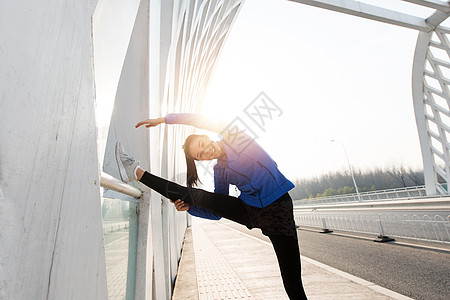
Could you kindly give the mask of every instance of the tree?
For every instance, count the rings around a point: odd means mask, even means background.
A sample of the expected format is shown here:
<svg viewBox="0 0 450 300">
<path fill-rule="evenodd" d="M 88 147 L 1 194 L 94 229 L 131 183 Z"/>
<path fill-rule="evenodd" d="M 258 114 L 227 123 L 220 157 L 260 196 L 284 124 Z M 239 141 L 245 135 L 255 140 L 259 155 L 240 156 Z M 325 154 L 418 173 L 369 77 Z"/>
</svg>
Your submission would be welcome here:
<svg viewBox="0 0 450 300">
<path fill-rule="evenodd" d="M 360 191 L 371 191 L 389 189 L 403 187 L 422 185 L 424 184 L 423 171 L 417 171 L 406 168 L 403 166 L 394 166 L 384 169 L 379 168 L 365 171 L 356 170 L 355 177 Z M 293 199 L 302 199 L 326 196 L 346 194 L 354 193 L 355 191 L 351 175 L 348 171 L 340 171 L 336 172 L 332 172 L 315 177 L 296 180 L 296 187 L 290 192 Z"/>
</svg>

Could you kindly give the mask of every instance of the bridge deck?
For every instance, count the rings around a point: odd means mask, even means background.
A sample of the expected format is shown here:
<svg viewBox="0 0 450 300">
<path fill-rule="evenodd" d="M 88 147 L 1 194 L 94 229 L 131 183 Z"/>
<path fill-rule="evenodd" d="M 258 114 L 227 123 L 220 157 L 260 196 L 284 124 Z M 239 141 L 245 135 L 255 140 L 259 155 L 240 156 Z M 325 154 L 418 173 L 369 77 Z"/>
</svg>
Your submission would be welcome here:
<svg viewBox="0 0 450 300">
<path fill-rule="evenodd" d="M 192 227 L 188 229 L 186 236 L 173 296 L 173 300 L 191 299 L 288 299 L 284 291 L 275 255 L 271 244 L 267 242 L 230 227 L 230 221 L 213 222 L 195 219 Z M 302 270 L 304 286 L 309 299 L 411 299 L 399 294 L 343 272 L 337 270 L 305 257 L 302 257 Z"/>
</svg>

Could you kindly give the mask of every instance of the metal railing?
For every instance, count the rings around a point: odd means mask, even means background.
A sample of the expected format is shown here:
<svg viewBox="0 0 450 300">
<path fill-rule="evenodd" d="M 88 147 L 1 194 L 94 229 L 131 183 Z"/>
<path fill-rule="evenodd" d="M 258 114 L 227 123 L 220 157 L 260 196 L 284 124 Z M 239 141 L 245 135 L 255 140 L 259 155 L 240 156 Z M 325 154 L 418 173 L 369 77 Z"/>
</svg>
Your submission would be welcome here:
<svg viewBox="0 0 450 300">
<path fill-rule="evenodd" d="M 370 192 L 365 192 L 359 193 L 361 201 L 366 201 L 389 200 L 403 198 L 410 198 L 410 199 L 427 197 L 426 194 L 425 186 L 416 186 L 410 187 L 382 190 Z M 355 202 L 359 202 L 358 195 L 355 193 L 352 194 L 338 195 L 308 199 L 294 200 L 294 205 L 304 205 L 327 204 L 340 203 Z M 435 195 L 431 197 L 437 197 Z"/>
<path fill-rule="evenodd" d="M 295 206 L 294 209 L 299 212 L 323 212 L 327 211 L 338 212 L 347 211 L 345 212 L 354 211 L 371 211 L 369 212 L 378 211 L 450 211 L 450 196 L 445 197 L 433 197 L 409 199 L 402 198 L 396 199 L 373 201 L 350 202 L 342 203 L 328 204 L 324 203 L 320 204 L 300 205 Z"/>
<path fill-rule="evenodd" d="M 378 236 L 401 237 L 420 240 L 435 241 L 446 243 L 450 243 L 450 214 L 446 218 L 438 214 L 433 215 L 416 213 L 389 213 L 385 214 L 363 213 L 318 213 L 298 212 L 294 213 L 296 225 L 320 228 L 325 232 L 331 230 L 338 230 L 362 233 L 373 234 Z"/>
<path fill-rule="evenodd" d="M 135 299 L 137 253 L 138 241 L 138 230 L 139 222 L 138 217 L 139 199 L 142 195 L 142 191 L 135 187 L 125 183 L 104 172 L 101 172 L 100 181 L 100 186 L 104 188 L 103 193 L 103 204 L 105 204 L 105 198 L 113 201 L 126 202 L 126 205 L 120 205 L 115 213 L 111 216 L 105 217 L 103 214 L 103 233 L 104 235 L 126 229 L 128 233 L 121 238 L 128 238 L 128 245 L 124 249 L 122 244 L 110 243 L 105 248 L 105 253 L 107 269 L 106 274 L 109 294 L 113 291 L 118 294 L 122 295 L 120 299 Z M 126 268 L 121 264 L 126 261 Z M 126 216 L 123 212 L 127 212 Z"/>
<path fill-rule="evenodd" d="M 129 221 L 127 220 L 128 221 L 109 222 L 103 222 L 103 234 L 107 234 L 121 230 L 130 228 L 129 227 Z"/>
<path fill-rule="evenodd" d="M 137 198 L 141 198 L 142 192 L 138 189 L 117 179 L 110 175 L 104 172 L 101 172 L 100 181 L 100 186 L 121 193 Z"/>
</svg>

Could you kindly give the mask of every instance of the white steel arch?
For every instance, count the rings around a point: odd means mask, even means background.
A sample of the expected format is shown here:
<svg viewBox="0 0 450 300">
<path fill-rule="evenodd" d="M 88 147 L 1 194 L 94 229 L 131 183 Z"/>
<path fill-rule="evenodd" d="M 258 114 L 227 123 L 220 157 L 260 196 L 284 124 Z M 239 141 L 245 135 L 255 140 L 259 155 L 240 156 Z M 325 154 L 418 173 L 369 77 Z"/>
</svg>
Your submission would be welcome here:
<svg viewBox="0 0 450 300">
<path fill-rule="evenodd" d="M 450 81 L 450 47 L 449 40 L 450 28 L 439 25 L 450 16 L 450 6 L 448 1 L 436 0 L 407 0 L 397 1 L 397 3 L 406 2 L 412 5 L 433 9 L 433 13 L 425 17 L 418 17 L 387 8 L 353 0 L 289 0 L 295 2 L 348 14 L 391 24 L 417 30 L 419 31 L 413 64 L 412 84 L 413 102 L 423 160 L 426 191 L 428 195 L 441 194 L 449 194 L 450 172 L 450 95 L 449 87 Z"/>
<path fill-rule="evenodd" d="M 434 32 L 421 32 L 417 42 L 413 67 L 413 96 L 416 119 L 424 164 L 425 179 L 427 191 L 427 194 L 448 194 L 448 190 L 447 186 L 450 181 L 450 169 L 449 152 L 450 146 L 448 138 L 450 133 L 450 96 L 448 85 L 450 82 L 449 70 L 450 66 L 449 57 L 450 50 L 448 38 L 449 30 L 445 28 L 437 27 Z"/>
</svg>

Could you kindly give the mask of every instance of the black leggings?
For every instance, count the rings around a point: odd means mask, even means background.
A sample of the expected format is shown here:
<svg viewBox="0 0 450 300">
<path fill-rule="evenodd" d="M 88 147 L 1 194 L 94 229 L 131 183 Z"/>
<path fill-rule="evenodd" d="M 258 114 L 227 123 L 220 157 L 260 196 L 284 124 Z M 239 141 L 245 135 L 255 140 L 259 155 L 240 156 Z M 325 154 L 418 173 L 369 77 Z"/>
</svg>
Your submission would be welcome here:
<svg viewBox="0 0 450 300">
<path fill-rule="evenodd" d="M 166 197 L 174 201 L 180 199 L 190 205 L 195 205 L 203 208 L 215 214 L 251 228 L 247 209 L 245 208 L 245 204 L 238 198 L 223 194 L 213 193 L 199 189 L 193 188 L 187 188 L 146 172 L 139 181 Z M 291 300 L 300 300 L 307 299 L 303 287 L 301 279 L 301 272 L 300 255 L 298 243 L 296 236 L 271 235 L 268 236 L 272 243 L 277 257 L 284 286 L 288 295 Z"/>
</svg>

